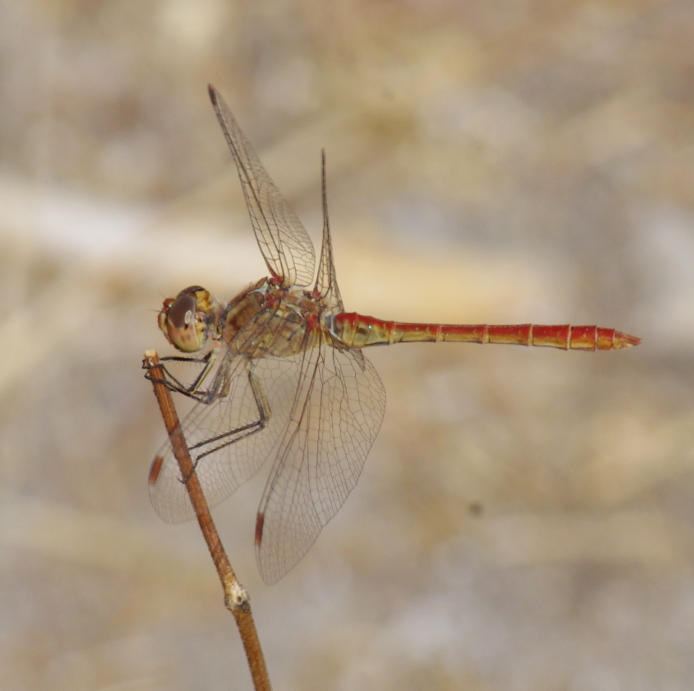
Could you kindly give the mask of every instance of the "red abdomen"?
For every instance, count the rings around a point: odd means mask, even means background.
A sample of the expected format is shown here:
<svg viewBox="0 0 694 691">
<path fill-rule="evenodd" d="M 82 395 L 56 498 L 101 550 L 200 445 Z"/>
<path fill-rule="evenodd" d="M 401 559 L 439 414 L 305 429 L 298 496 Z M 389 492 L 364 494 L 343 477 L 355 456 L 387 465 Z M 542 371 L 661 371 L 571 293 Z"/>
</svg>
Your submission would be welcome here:
<svg viewBox="0 0 694 691">
<path fill-rule="evenodd" d="M 583 350 L 606 350 L 617 349 L 638 345 L 640 339 L 615 330 L 595 326 L 547 325 L 522 324 L 518 325 L 457 325 L 404 323 L 385 321 L 355 313 L 342 313 L 335 316 L 333 332 L 346 346 L 357 347 L 404 342 L 460 342 L 508 344 Z"/>
</svg>

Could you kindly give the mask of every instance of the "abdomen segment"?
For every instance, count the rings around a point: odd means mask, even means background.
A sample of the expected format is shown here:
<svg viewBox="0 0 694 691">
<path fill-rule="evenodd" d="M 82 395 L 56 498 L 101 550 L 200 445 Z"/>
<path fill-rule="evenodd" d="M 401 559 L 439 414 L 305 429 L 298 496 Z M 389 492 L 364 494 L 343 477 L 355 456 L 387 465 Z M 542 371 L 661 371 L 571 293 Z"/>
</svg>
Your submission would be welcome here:
<svg viewBox="0 0 694 691">
<path fill-rule="evenodd" d="M 402 323 L 382 320 L 354 313 L 340 313 L 334 317 L 334 334 L 348 347 L 362 347 L 403 342 L 458 342 L 508 344 L 594 351 L 617 349 L 638 345 L 640 339 L 615 330 L 595 326 L 549 325 L 522 324 L 518 325 L 459 325 Z"/>
</svg>

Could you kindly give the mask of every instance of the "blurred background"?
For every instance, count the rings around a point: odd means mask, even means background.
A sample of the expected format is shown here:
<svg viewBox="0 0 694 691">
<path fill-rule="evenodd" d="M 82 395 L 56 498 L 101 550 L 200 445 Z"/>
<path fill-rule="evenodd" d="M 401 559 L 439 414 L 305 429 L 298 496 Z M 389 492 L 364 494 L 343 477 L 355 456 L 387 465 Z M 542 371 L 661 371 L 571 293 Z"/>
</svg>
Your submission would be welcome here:
<svg viewBox="0 0 694 691">
<path fill-rule="evenodd" d="M 473 323 L 596 323 L 640 336 L 644 345 L 627 351 L 594 353 L 449 344 L 396 346 L 368 352 L 388 390 L 386 417 L 357 488 L 304 560 L 273 588 L 261 583 L 253 556 L 253 525 L 266 471 L 214 511 L 231 559 L 250 594 L 275 689 L 528 691 L 686 690 L 694 684 L 694 4 L 685 0 L 271 0 L 261 3 L 212 1 L 0 0 L 0 575 L 0 662 L 5 690 L 251 689 L 241 645 L 196 525 L 164 525 L 149 506 L 147 467 L 165 434 L 150 386 L 139 367 L 146 347 L 172 354 L 155 323 L 161 301 L 189 284 L 202 284 L 225 300 L 267 273 L 252 234 L 235 170 L 206 95 L 208 81 L 220 89 L 279 187 L 317 240 L 320 232 L 320 148 L 327 149 L 329 197 L 337 273 L 346 308 L 389 319 Z"/>
</svg>

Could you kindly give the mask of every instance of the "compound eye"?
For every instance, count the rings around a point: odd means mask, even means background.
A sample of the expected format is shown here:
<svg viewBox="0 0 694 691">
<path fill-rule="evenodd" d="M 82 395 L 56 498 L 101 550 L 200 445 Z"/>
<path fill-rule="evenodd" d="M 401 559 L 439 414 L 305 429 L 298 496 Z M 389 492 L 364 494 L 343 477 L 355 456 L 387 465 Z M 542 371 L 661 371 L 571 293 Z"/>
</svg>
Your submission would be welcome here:
<svg viewBox="0 0 694 691">
<path fill-rule="evenodd" d="M 172 327 L 178 330 L 188 328 L 194 319 L 196 303 L 194 298 L 189 295 L 185 295 L 176 299 L 170 307 L 167 314 L 168 321 Z"/>
<path fill-rule="evenodd" d="M 207 337 L 206 328 L 197 318 L 198 306 L 196 299 L 193 295 L 187 293 L 179 296 L 174 300 L 166 300 L 158 319 L 160 328 L 170 342 L 180 351 L 189 353 L 201 350 L 205 343 Z"/>
</svg>

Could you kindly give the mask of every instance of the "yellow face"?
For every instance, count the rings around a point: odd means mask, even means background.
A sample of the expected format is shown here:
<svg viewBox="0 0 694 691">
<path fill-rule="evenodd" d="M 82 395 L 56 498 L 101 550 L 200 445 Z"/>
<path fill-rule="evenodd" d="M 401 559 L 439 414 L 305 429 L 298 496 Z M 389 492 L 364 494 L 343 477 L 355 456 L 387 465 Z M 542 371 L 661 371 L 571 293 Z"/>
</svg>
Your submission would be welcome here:
<svg viewBox="0 0 694 691">
<path fill-rule="evenodd" d="M 210 327 L 215 325 L 215 300 L 208 291 L 198 286 L 192 286 L 180 292 L 176 298 L 167 298 L 164 302 L 158 318 L 158 325 L 170 343 L 179 350 L 186 353 L 196 352 L 204 348 L 210 335 Z"/>
</svg>

